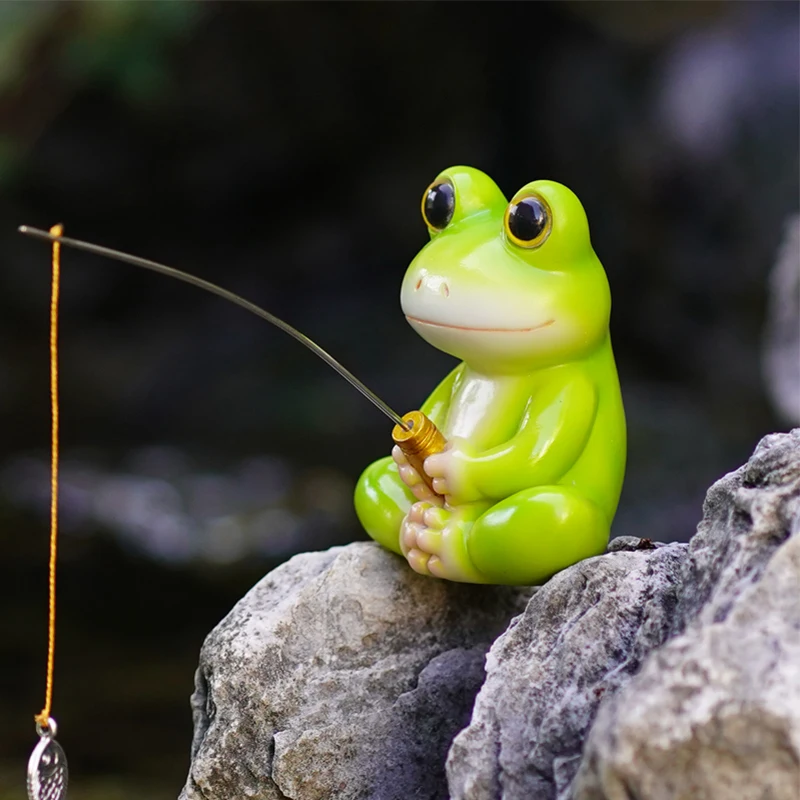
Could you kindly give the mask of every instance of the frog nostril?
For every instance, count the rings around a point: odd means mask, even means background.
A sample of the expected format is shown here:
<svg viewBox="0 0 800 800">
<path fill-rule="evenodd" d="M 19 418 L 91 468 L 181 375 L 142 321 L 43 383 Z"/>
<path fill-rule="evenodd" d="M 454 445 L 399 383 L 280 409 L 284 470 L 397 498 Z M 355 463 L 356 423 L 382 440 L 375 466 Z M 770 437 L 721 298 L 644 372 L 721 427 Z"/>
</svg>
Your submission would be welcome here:
<svg viewBox="0 0 800 800">
<path fill-rule="evenodd" d="M 443 293 L 445 297 L 449 297 L 450 291 L 448 286 L 445 282 L 443 285 Z"/>
<path fill-rule="evenodd" d="M 419 290 L 422 284 L 422 279 L 420 278 L 417 282 L 415 286 L 415 290 Z"/>
</svg>

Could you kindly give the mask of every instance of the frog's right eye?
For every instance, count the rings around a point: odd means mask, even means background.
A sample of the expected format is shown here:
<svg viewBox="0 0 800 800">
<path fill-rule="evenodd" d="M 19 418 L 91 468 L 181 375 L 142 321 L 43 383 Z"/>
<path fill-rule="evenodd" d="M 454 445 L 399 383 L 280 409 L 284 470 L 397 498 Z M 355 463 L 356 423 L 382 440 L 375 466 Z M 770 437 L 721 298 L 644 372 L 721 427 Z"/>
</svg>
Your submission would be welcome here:
<svg viewBox="0 0 800 800">
<path fill-rule="evenodd" d="M 455 190 L 453 184 L 448 179 L 437 179 L 424 191 L 421 207 L 423 219 L 428 227 L 435 231 L 442 231 L 451 222 L 455 209 Z"/>
</svg>

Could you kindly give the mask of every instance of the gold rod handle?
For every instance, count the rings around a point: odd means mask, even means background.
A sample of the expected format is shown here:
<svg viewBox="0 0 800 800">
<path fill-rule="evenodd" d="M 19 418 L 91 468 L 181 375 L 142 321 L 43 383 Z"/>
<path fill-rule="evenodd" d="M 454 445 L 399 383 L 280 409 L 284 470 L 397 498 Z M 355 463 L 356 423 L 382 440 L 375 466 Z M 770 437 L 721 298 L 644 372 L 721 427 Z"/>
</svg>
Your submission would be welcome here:
<svg viewBox="0 0 800 800">
<path fill-rule="evenodd" d="M 423 412 L 414 410 L 401 417 L 407 428 L 397 424 L 392 431 L 392 437 L 394 441 L 401 449 L 408 461 L 412 465 L 429 488 L 436 493 L 433 487 L 433 479 L 428 476 L 423 467 L 425 459 L 429 456 L 442 452 L 447 443 L 445 438 L 433 422 Z"/>
</svg>

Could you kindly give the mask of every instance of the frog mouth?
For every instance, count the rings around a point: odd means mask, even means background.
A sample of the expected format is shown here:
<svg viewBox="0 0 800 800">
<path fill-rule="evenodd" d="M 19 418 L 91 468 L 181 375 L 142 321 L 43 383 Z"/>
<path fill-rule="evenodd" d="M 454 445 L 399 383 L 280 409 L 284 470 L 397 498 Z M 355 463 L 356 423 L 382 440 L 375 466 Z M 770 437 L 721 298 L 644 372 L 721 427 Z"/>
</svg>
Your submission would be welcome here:
<svg viewBox="0 0 800 800">
<path fill-rule="evenodd" d="M 406 315 L 406 319 L 410 322 L 414 322 L 423 325 L 440 328 L 456 330 L 480 332 L 529 332 L 541 329 L 549 326 L 555 323 L 555 319 L 549 319 L 542 323 L 530 327 L 520 328 L 498 328 L 467 326 L 452 325 L 428 321 L 410 315 Z"/>
</svg>

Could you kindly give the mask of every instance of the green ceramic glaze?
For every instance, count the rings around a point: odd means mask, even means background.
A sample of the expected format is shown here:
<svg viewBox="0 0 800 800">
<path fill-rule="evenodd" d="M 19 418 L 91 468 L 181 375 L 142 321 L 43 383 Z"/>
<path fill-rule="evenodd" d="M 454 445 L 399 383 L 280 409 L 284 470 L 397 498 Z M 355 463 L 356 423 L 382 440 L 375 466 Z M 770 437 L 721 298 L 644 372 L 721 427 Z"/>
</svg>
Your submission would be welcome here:
<svg viewBox="0 0 800 800">
<path fill-rule="evenodd" d="M 399 450 L 367 467 L 356 487 L 354 506 L 367 534 L 389 549 L 404 556 L 416 572 L 461 582 L 531 585 L 541 583 L 566 566 L 604 551 L 621 491 L 626 458 L 626 428 L 620 389 L 609 335 L 610 293 L 605 272 L 591 245 L 586 215 L 578 198 L 565 186 L 544 179 L 527 184 L 509 202 L 486 174 L 468 167 L 456 167 L 443 171 L 423 196 L 423 214 L 432 238 L 409 265 L 401 289 L 401 306 L 411 326 L 432 345 L 461 360 L 421 407 L 449 440 L 445 452 L 426 459 L 424 467 L 444 501 L 430 491 Z"/>
</svg>

